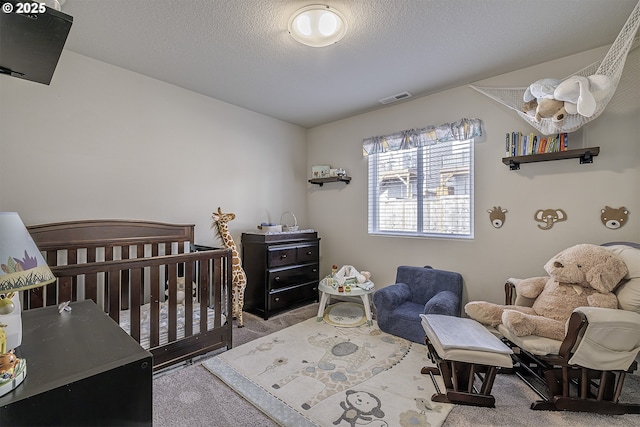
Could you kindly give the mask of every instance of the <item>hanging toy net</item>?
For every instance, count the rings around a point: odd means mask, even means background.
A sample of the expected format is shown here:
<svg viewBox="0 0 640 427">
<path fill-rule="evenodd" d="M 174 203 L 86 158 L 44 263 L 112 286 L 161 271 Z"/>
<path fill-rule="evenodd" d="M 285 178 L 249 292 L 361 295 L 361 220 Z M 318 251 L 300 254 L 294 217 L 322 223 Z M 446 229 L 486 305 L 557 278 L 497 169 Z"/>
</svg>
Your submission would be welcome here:
<svg viewBox="0 0 640 427">
<path fill-rule="evenodd" d="M 469 84 L 472 88 L 500 103 L 516 111 L 525 121 L 545 135 L 575 131 L 596 118 L 602 113 L 614 94 L 623 71 L 627 56 L 634 42 L 635 36 L 640 25 L 640 1 L 636 6 L 604 58 L 590 65 L 563 79 L 566 80 L 574 76 L 588 77 L 595 75 L 602 75 L 607 76 L 610 82 L 607 89 L 602 90 L 596 89 L 592 91 L 596 104 L 595 112 L 588 117 L 580 114 L 567 114 L 565 119 L 562 123 L 554 122 L 552 118 L 540 118 L 538 122 L 535 117 L 523 111 L 525 104 L 523 97 L 528 88 L 524 87 L 501 88 L 497 87 L 486 87 Z"/>
</svg>

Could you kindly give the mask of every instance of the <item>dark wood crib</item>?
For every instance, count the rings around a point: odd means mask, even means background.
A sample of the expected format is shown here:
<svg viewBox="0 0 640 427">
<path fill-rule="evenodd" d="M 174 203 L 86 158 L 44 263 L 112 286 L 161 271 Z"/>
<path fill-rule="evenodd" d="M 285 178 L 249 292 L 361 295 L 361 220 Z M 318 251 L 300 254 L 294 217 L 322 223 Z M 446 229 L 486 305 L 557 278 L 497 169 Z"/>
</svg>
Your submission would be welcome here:
<svg viewBox="0 0 640 427">
<path fill-rule="evenodd" d="M 132 220 L 84 220 L 28 226 L 28 230 L 58 280 L 46 286 L 25 291 L 23 297 L 23 309 L 30 309 L 90 298 L 138 342 L 152 353 L 155 371 L 223 347 L 230 349 L 232 344 L 231 297 L 231 251 L 227 249 L 215 249 L 203 250 L 194 244 L 194 225 L 184 225 Z M 184 283 L 184 300 L 179 302 L 179 283 Z"/>
</svg>

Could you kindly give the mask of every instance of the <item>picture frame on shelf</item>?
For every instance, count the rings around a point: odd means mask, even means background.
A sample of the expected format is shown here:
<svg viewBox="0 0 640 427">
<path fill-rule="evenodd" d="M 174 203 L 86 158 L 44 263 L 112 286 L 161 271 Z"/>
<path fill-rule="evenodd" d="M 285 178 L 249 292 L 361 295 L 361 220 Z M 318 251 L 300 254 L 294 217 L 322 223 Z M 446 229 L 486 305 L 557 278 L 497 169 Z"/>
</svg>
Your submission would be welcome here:
<svg viewBox="0 0 640 427">
<path fill-rule="evenodd" d="M 312 177 L 313 179 L 322 178 L 326 178 L 330 177 L 330 173 L 331 167 L 328 165 L 313 165 L 312 168 Z"/>
</svg>

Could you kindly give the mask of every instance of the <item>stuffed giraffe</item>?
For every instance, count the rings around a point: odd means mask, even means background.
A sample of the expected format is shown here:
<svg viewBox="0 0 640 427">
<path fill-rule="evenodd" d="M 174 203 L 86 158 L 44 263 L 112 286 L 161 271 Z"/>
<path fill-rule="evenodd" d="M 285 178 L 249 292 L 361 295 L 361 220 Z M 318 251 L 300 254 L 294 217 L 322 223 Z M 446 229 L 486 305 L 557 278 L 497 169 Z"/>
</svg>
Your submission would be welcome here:
<svg viewBox="0 0 640 427">
<path fill-rule="evenodd" d="M 217 213 L 213 212 L 212 216 L 214 223 L 216 233 L 223 243 L 224 247 L 232 251 L 232 316 L 237 319 L 239 328 L 243 327 L 243 320 L 242 311 L 244 303 L 244 294 L 247 282 L 246 275 L 242 267 L 240 256 L 233 239 L 229 231 L 228 222 L 235 219 L 235 213 L 222 213 L 220 206 Z"/>
</svg>

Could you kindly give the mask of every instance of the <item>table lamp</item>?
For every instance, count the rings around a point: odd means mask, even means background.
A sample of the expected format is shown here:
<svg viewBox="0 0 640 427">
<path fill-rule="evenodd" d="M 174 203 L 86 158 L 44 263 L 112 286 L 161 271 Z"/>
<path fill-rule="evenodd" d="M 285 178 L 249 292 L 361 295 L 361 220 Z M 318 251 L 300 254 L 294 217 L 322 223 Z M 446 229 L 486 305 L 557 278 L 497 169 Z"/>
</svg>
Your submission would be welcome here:
<svg viewBox="0 0 640 427">
<path fill-rule="evenodd" d="M 0 397 L 19 386 L 26 376 L 26 359 L 17 358 L 13 350 L 22 343 L 22 331 L 20 297 L 19 291 L 46 285 L 56 280 L 40 252 L 17 213 L 13 212 L 0 212 L 0 362 Z"/>
</svg>

